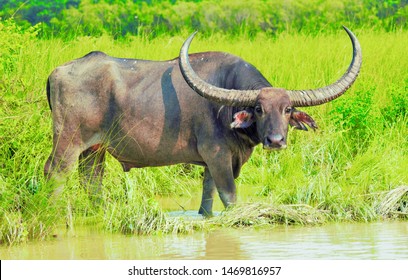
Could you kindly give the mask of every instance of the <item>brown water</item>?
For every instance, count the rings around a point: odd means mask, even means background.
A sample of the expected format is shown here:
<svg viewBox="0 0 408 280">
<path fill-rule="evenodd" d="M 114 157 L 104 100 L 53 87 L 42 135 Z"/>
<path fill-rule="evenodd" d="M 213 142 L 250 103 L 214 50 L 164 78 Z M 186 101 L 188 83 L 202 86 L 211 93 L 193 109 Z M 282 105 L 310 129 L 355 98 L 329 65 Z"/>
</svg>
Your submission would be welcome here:
<svg viewBox="0 0 408 280">
<path fill-rule="evenodd" d="M 49 241 L 34 242 L 10 247 L 0 246 L 0 259 L 146 259 L 242 259 L 295 259 L 299 260 L 308 259 L 408 259 L 408 222 L 381 222 L 379 223 L 353 224 L 334 224 L 316 227 L 289 226 L 291 227 L 278 226 L 267 230 L 241 229 L 224 229 L 211 232 L 182 235 L 148 236 L 128 236 L 97 231 L 87 228 L 78 229 L 73 233 L 66 234 Z"/>
</svg>

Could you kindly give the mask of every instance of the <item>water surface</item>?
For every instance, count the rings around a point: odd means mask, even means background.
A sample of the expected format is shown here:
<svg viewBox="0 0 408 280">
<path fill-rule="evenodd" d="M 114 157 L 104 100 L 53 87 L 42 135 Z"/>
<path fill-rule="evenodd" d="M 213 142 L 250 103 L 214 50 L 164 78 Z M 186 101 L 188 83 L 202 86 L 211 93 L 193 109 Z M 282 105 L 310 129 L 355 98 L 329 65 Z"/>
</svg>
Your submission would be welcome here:
<svg viewBox="0 0 408 280">
<path fill-rule="evenodd" d="M 252 259 L 256 260 L 269 259 L 299 260 L 310 259 L 328 259 L 332 260 L 341 259 L 408 259 L 408 222 L 381 222 L 377 223 L 333 224 L 315 227 L 293 226 L 278 226 L 268 229 L 257 230 L 251 229 L 223 229 L 210 232 L 203 232 L 185 235 L 144 236 L 113 234 L 88 228 L 80 228 L 72 232 L 60 235 L 53 240 L 33 242 L 14 246 L 0 246 L 0 259 L 114 259 L 150 259 L 154 260 L 179 259 L 190 259 L 194 260 L 205 259 Z"/>
</svg>

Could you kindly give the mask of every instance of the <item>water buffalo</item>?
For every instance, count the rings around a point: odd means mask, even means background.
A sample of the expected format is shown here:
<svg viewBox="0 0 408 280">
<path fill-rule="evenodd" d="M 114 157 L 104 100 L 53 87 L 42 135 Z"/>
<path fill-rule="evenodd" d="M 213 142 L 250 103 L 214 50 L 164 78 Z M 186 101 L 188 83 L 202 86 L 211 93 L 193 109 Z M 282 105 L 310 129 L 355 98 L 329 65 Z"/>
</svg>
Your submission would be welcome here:
<svg viewBox="0 0 408 280">
<path fill-rule="evenodd" d="M 313 90 L 288 90 L 273 87 L 255 67 L 236 56 L 221 52 L 207 52 L 188 55 L 188 48 L 195 34 L 189 37 L 182 46 L 179 58 L 167 61 L 151 61 L 117 58 L 111 57 L 101 52 L 94 52 L 56 68 L 48 78 L 47 95 L 53 118 L 53 149 L 45 165 L 44 172 L 47 177 L 62 178 L 78 159 L 80 175 L 84 183 L 90 186 L 100 186 L 104 169 L 104 156 L 107 151 L 121 163 L 124 171 L 136 168 L 187 163 L 205 166 L 202 198 L 199 213 L 208 216 L 212 215 L 213 196 L 217 190 L 225 207 L 236 203 L 236 187 L 234 179 L 238 177 L 241 167 L 249 158 L 255 146 L 261 143 L 265 149 L 281 149 L 286 147 L 288 125 L 307 131 L 306 125 L 316 129 L 315 121 L 304 112 L 298 111 L 295 107 L 315 106 L 337 98 L 349 88 L 357 77 L 362 61 L 360 44 L 354 34 L 344 27 L 353 45 L 353 58 L 346 73 L 336 82 L 328 86 Z M 96 192 L 99 187 L 90 187 Z"/>
</svg>

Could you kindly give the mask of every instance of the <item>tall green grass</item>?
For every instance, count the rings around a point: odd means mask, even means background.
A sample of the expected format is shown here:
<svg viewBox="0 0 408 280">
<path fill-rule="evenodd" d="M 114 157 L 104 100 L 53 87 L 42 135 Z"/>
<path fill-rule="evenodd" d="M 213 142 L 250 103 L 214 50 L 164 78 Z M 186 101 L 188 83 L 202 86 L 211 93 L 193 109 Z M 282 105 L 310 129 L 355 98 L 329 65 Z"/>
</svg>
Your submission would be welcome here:
<svg viewBox="0 0 408 280">
<path fill-rule="evenodd" d="M 45 84 L 48 75 L 56 66 L 84 55 L 93 50 L 101 50 L 113 56 L 161 60 L 177 57 L 181 45 L 188 33 L 172 37 L 163 35 L 154 39 L 131 37 L 118 42 L 108 36 L 94 37 L 82 37 L 69 41 L 60 39 L 40 40 L 29 33 L 11 28 L 0 30 L 1 40 L 13 40 L 14 44 L 0 45 L 1 56 L 0 99 L 0 243 L 13 243 L 52 236 L 60 225 L 74 226 L 80 224 L 99 226 L 109 230 L 127 233 L 147 233 L 186 232 L 216 225 L 250 225 L 261 219 L 259 215 L 251 216 L 254 221 L 244 224 L 245 216 L 230 224 L 226 217 L 233 218 L 237 211 L 229 211 L 218 220 L 193 222 L 177 218 L 168 218 L 159 197 L 170 196 L 184 210 L 198 210 L 199 203 L 191 207 L 178 201 L 201 193 L 201 167 L 174 166 L 134 170 L 125 174 L 114 158 L 108 157 L 104 181 L 103 202 L 99 205 L 93 204 L 79 185 L 76 171 L 71 175 L 62 196 L 52 204 L 47 197 L 52 190 L 42 177 L 43 166 L 51 150 L 51 116 L 46 99 Z M 290 131 L 288 149 L 277 153 L 265 152 L 258 146 L 237 180 L 240 208 L 263 212 L 259 207 L 248 207 L 246 203 L 279 209 L 267 213 L 278 213 L 280 218 L 269 219 L 272 222 L 299 221 L 299 214 L 290 218 L 294 209 L 303 208 L 296 214 L 305 213 L 309 220 L 315 210 L 318 221 L 344 221 L 371 221 L 384 217 L 376 208 L 388 192 L 400 186 L 408 184 L 408 95 L 408 60 L 403 57 L 408 45 L 408 31 L 390 33 L 369 31 L 361 31 L 356 34 L 360 40 L 363 52 L 363 66 L 359 77 L 351 89 L 341 98 L 325 105 L 305 109 L 317 122 L 319 129 L 315 132 Z M 333 82 L 345 71 L 351 58 L 351 45 L 347 36 L 340 28 L 337 34 L 312 36 L 282 34 L 273 38 L 260 33 L 254 38 L 218 35 L 202 38 L 198 35 L 191 46 L 191 52 L 214 50 L 231 52 L 254 64 L 273 85 L 290 89 L 313 88 Z M 397 210 L 406 214 L 406 198 Z M 216 209 L 223 210 L 218 203 Z"/>
</svg>

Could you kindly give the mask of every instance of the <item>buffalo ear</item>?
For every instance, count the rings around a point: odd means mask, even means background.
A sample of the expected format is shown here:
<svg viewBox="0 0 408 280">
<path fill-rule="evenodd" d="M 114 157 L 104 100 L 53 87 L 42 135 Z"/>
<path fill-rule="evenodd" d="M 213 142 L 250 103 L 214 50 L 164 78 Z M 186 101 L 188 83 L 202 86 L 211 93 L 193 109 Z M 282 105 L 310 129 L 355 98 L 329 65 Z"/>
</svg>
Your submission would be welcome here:
<svg viewBox="0 0 408 280">
<path fill-rule="evenodd" d="M 307 114 L 301 111 L 294 109 L 291 115 L 289 122 L 289 124 L 297 129 L 303 130 L 307 131 L 308 130 L 306 126 L 307 125 L 314 130 L 318 128 L 314 120 Z"/>
<path fill-rule="evenodd" d="M 254 120 L 253 113 L 247 110 L 243 110 L 236 113 L 233 115 L 234 120 L 230 125 L 231 128 L 247 128 L 253 124 Z"/>
</svg>

